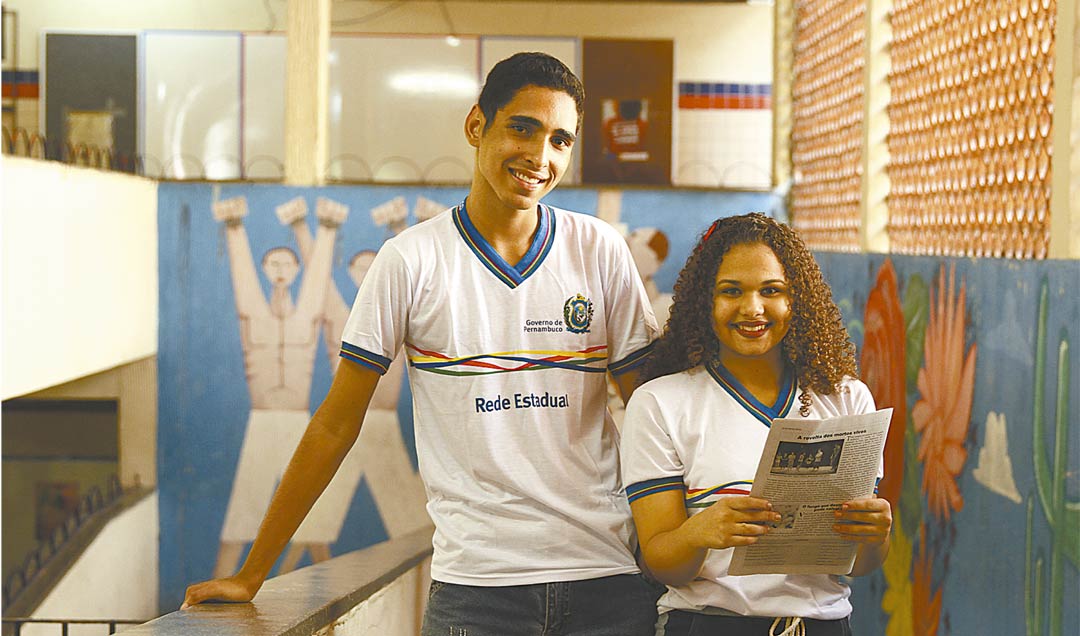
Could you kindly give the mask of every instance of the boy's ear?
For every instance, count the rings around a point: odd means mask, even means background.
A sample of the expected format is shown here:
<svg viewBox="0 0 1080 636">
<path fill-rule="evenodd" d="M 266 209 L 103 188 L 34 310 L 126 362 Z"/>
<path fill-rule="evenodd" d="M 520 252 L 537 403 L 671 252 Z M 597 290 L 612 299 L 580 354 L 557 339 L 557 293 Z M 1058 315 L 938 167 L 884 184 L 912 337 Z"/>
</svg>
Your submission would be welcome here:
<svg viewBox="0 0 1080 636">
<path fill-rule="evenodd" d="M 479 105 L 474 105 L 470 111 L 465 121 L 464 130 L 466 138 L 469 144 L 474 147 L 478 147 L 486 123 L 486 119 Z"/>
</svg>

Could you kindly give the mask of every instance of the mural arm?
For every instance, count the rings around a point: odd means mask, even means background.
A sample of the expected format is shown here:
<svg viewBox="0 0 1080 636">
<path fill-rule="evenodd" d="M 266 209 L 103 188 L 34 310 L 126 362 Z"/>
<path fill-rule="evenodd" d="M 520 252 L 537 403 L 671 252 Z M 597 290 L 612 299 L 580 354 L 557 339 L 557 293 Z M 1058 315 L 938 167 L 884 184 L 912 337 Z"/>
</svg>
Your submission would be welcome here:
<svg viewBox="0 0 1080 636">
<path fill-rule="evenodd" d="M 290 461 L 271 502 L 251 549 L 240 571 L 233 576 L 199 583 L 188 587 L 182 608 L 209 600 L 244 602 L 251 600 L 267 577 L 276 560 L 315 502 L 329 483 L 358 437 L 368 405 L 381 376 L 374 371 L 346 359 L 340 364 L 326 398 L 314 414 Z"/>
<path fill-rule="evenodd" d="M 319 223 L 310 257 L 306 262 L 297 303 L 297 310 L 322 314 L 328 291 L 332 286 L 331 275 L 334 243 L 338 229 L 348 215 L 348 207 L 321 197 L 317 202 L 316 213 Z"/>
<path fill-rule="evenodd" d="M 291 228 L 293 232 L 300 254 L 302 262 L 305 266 L 310 262 L 313 240 L 311 233 L 305 221 L 308 211 L 305 200 L 301 197 L 297 197 L 281 205 L 277 206 L 275 210 L 280 223 Z"/>
<path fill-rule="evenodd" d="M 281 224 L 291 228 L 298 246 L 303 265 L 307 267 L 311 265 L 314 243 L 314 239 L 305 220 L 308 213 L 307 205 L 302 197 L 298 197 L 275 208 Z M 332 274 L 328 274 L 328 284 L 324 307 L 325 319 L 336 327 L 343 326 L 349 312 L 349 307 L 345 302 L 332 279 Z M 332 360 L 332 365 L 336 368 L 337 353 L 340 348 L 340 329 L 336 329 L 337 333 L 326 335 L 332 342 L 328 342 L 328 353 Z"/>
<path fill-rule="evenodd" d="M 226 241 L 237 311 L 241 315 L 251 315 L 258 308 L 265 304 L 248 238 L 243 225 L 243 219 L 248 213 L 247 203 L 243 196 L 214 202 L 212 207 L 214 219 L 225 225 Z"/>
</svg>

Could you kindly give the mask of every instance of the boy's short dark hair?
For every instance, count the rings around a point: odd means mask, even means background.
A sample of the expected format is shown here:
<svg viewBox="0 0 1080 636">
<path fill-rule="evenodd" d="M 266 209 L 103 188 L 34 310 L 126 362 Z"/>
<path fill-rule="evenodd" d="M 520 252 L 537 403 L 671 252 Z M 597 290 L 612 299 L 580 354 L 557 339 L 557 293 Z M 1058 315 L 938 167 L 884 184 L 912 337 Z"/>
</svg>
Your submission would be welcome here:
<svg viewBox="0 0 1080 636">
<path fill-rule="evenodd" d="M 580 127 L 584 106 L 584 88 L 580 80 L 568 67 L 555 57 L 542 52 L 520 52 L 497 63 L 488 74 L 478 100 L 478 104 L 486 120 L 485 130 L 491 125 L 498 110 L 510 102 L 521 89 L 527 86 L 536 86 L 565 92 L 574 100 L 578 116 L 578 129 Z"/>
</svg>

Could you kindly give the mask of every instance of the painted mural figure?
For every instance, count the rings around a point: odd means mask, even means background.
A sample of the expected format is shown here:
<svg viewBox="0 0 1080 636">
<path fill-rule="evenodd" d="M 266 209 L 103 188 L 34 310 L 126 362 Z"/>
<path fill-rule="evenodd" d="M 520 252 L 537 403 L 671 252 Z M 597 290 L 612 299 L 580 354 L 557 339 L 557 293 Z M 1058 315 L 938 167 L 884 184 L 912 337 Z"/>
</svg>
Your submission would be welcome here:
<svg viewBox="0 0 1080 636">
<path fill-rule="evenodd" d="M 224 224 L 251 407 L 222 530 L 215 577 L 232 575 L 245 545 L 254 540 L 278 480 L 310 419 L 309 397 L 322 313 L 332 262 L 334 238 L 348 211 L 346 207 L 321 198 L 316 212 L 319 223 L 295 303 L 289 289 L 302 268 L 296 254 L 287 247 L 272 248 L 262 257 L 262 270 L 272 286 L 269 299 L 263 295 L 243 220 L 248 212 L 245 198 L 234 198 L 213 203 L 214 219 Z M 327 506 L 318 506 L 291 539 L 296 543 L 308 546 L 315 558 L 329 558 L 328 545 L 336 536 L 324 518 Z"/>
<path fill-rule="evenodd" d="M 653 278 L 666 260 L 669 250 L 669 240 L 664 232 L 654 227 L 641 227 L 630 232 L 626 238 L 634 263 L 644 286 L 659 327 L 662 332 L 667 321 L 673 294 L 662 292 Z M 616 424 L 621 428 L 625 414 L 625 404 L 615 382 L 610 379 L 608 387 L 608 407 Z"/>
<path fill-rule="evenodd" d="M 329 516 L 327 534 L 333 536 L 332 542 L 338 538 L 361 479 L 365 477 L 388 536 L 392 538 L 431 523 L 423 512 L 426 500 L 422 481 L 412 469 L 408 452 L 402 439 L 397 409 L 404 373 L 404 362 L 402 353 L 394 361 L 376 388 L 370 402 L 358 443 L 347 455 L 336 475 L 318 501 Z M 350 311 L 332 278 L 327 280 L 327 290 L 322 315 L 322 332 L 329 364 L 335 372 L 340 361 L 341 337 Z M 313 250 L 313 239 L 306 221 L 307 207 L 302 197 L 277 207 L 279 221 L 292 229 L 305 266 L 309 264 Z M 375 251 L 365 250 L 355 254 L 349 261 L 347 271 L 357 287 L 361 285 L 375 257 Z M 294 542 L 281 564 L 279 573 L 291 571 L 303 555 L 304 545 Z M 406 226 L 395 220 L 391 225 L 396 235 Z M 328 547 L 317 546 L 319 556 L 329 554 Z"/>
<path fill-rule="evenodd" d="M 810 636 L 849 633 L 848 618 L 852 610 L 847 583 L 834 575 L 727 575 L 733 547 L 753 544 L 786 521 L 765 499 L 748 495 L 773 418 L 822 418 L 875 411 L 874 398 L 857 376 L 854 352 L 829 289 L 809 251 L 792 229 L 758 213 L 719 219 L 704 233 L 680 274 L 669 322 L 642 374 L 644 381 L 627 404 L 621 449 L 623 479 L 638 530 L 642 556 L 652 572 L 670 590 L 659 601 L 658 633 L 674 636 L 698 634 L 803 634 Z M 888 551 L 892 517 L 890 502 L 876 496 L 845 502 L 835 514 L 834 532 L 858 545 L 851 576 L 864 576 L 880 567 Z M 807 471 L 825 455 L 822 449 L 786 454 L 795 471 Z"/>
<path fill-rule="evenodd" d="M 248 601 L 256 594 L 280 554 L 367 425 L 364 415 L 393 359 L 404 349 L 409 358 L 419 464 L 428 496 L 427 510 L 435 525 L 432 584 L 421 634 L 517 634 L 546 620 L 552 609 L 560 618 L 574 612 L 560 632 L 568 636 L 600 633 L 641 636 L 654 634 L 657 590 L 641 575 L 633 553 L 630 511 L 619 482 L 617 432 L 606 412 L 606 375 L 612 373 L 627 397 L 658 333 L 655 320 L 624 238 L 603 220 L 541 204 L 568 168 L 585 104 L 581 81 L 559 60 L 542 53 L 519 53 L 495 65 L 464 123 L 465 140 L 477 150 L 473 178 L 466 201 L 386 241 L 364 277 L 342 336 L 341 361 L 327 397 L 311 418 L 240 573 L 188 587 L 184 606 L 209 600 Z M 316 235 L 311 263 L 318 263 L 320 234 Z M 550 595 L 557 606 L 546 608 L 543 598 Z"/>
<path fill-rule="evenodd" d="M 666 260 L 669 252 L 669 240 L 664 232 L 654 227 L 642 227 L 631 231 L 626 239 L 649 298 L 658 324 L 662 330 L 667 321 L 673 297 L 670 293 L 661 292 L 656 283 L 654 277 Z"/>
</svg>

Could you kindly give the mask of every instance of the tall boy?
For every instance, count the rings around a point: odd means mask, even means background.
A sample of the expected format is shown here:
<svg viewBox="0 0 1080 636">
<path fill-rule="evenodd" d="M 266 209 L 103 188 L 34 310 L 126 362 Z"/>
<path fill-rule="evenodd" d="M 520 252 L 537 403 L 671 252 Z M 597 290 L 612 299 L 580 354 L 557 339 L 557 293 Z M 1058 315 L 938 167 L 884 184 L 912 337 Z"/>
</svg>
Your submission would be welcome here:
<svg viewBox="0 0 1080 636">
<path fill-rule="evenodd" d="M 186 604 L 208 599 L 247 600 L 254 595 L 280 552 L 357 437 L 368 402 L 380 376 L 403 345 L 409 358 L 419 462 L 435 527 L 432 587 L 422 634 L 467 633 L 472 636 L 542 633 L 626 636 L 653 634 L 655 593 L 639 574 L 631 551 L 632 523 L 618 477 L 617 432 L 606 413 L 605 371 L 613 372 L 625 397 L 657 331 L 649 302 L 623 239 L 602 221 L 540 204 L 568 168 L 584 105 L 582 84 L 561 62 L 545 54 L 522 52 L 495 65 L 465 123 L 465 137 L 477 151 L 472 185 L 464 203 L 386 242 L 359 291 L 343 335 L 341 364 L 325 401 L 316 412 L 283 479 L 247 561 L 236 576 L 189 587 Z"/>
</svg>

